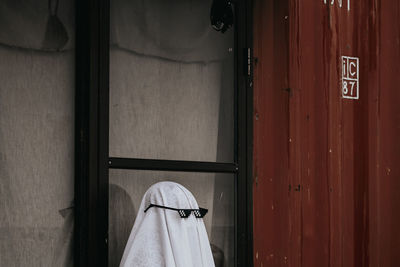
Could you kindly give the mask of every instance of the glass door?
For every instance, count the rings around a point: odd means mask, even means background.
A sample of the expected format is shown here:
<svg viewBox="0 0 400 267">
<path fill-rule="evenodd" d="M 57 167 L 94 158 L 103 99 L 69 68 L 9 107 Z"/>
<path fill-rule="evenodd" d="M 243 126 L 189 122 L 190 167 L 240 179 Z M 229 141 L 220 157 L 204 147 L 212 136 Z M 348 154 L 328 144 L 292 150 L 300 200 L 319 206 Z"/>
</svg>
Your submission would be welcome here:
<svg viewBox="0 0 400 267">
<path fill-rule="evenodd" d="M 239 210 L 238 198 L 247 201 L 243 194 L 238 194 L 239 181 L 245 179 L 245 169 L 240 176 L 239 153 L 245 147 L 239 147 L 239 127 L 243 126 L 238 114 L 247 110 L 242 105 L 246 100 L 240 98 L 238 72 L 239 56 L 243 50 L 238 41 L 237 17 L 238 7 L 226 1 L 197 0 L 193 1 L 173 0 L 154 0 L 150 1 L 128 0 L 111 0 L 110 7 L 109 155 L 108 244 L 108 266 L 118 266 L 144 193 L 153 184 L 160 181 L 172 181 L 180 183 L 192 192 L 200 206 L 208 207 L 209 213 L 204 219 L 216 266 L 235 266 L 238 262 L 238 230 L 247 227 L 238 223 L 238 215 L 247 213 L 243 209 Z M 223 14 L 225 27 L 219 23 Z"/>
</svg>

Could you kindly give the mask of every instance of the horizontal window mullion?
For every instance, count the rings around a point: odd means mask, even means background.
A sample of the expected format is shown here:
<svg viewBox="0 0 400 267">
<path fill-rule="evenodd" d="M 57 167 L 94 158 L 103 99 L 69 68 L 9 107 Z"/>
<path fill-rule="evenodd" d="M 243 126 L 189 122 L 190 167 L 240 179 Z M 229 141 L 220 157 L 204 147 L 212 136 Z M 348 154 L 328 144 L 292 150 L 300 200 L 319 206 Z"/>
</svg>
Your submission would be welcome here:
<svg viewBox="0 0 400 267">
<path fill-rule="evenodd" d="M 109 168 L 114 169 L 125 169 L 148 170 L 171 171 L 198 172 L 223 173 L 238 173 L 238 165 L 234 163 L 203 162 L 199 161 L 190 161 L 168 160 L 141 159 L 131 158 L 117 158 L 113 157 L 109 159 Z"/>
</svg>

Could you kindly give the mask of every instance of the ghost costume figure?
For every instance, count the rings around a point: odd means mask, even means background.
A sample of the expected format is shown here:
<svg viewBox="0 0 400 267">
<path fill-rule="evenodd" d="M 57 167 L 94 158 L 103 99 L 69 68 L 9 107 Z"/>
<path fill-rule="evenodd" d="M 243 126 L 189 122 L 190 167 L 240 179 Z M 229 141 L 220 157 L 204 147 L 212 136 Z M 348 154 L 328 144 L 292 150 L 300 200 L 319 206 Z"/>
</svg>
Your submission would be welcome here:
<svg viewBox="0 0 400 267">
<path fill-rule="evenodd" d="M 194 197 L 186 188 L 179 184 L 172 182 L 160 182 L 153 185 L 148 189 L 143 198 L 136 219 L 121 260 L 120 267 L 214 267 L 214 263 L 210 246 L 204 223 L 202 218 L 196 218 L 193 213 L 186 218 L 182 218 L 177 211 L 157 207 L 153 207 L 144 212 L 150 204 L 163 206 L 180 209 L 199 209 L 198 205 Z"/>
</svg>

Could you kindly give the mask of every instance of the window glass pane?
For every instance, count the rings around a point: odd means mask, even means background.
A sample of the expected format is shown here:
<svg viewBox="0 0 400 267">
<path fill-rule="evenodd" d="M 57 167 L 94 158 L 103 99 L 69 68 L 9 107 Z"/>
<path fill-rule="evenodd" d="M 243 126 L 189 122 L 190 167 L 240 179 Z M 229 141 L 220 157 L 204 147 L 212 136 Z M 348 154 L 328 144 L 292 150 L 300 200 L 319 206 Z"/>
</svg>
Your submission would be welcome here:
<svg viewBox="0 0 400 267">
<path fill-rule="evenodd" d="M 111 0 L 110 91 L 110 156 L 118 157 L 189 160 L 229 162 L 233 162 L 234 133 L 234 30 L 230 29 L 223 34 L 214 30 L 210 23 L 210 15 L 211 1 L 207 0 L 187 1 L 183 0 Z"/>
<path fill-rule="evenodd" d="M 143 196 L 147 189 L 152 185 L 160 181 L 174 181 L 186 187 L 195 197 L 200 207 L 206 208 L 209 210 L 204 220 L 213 252 L 214 260 L 217 267 L 228 266 L 234 266 L 234 211 L 235 207 L 234 202 L 234 183 L 235 179 L 233 174 L 194 173 L 177 172 L 144 171 L 128 170 L 110 170 L 109 177 L 110 184 L 109 189 L 109 266 L 119 266 L 122 255 L 136 216 L 140 212 L 144 212 L 138 210 Z"/>
<path fill-rule="evenodd" d="M 75 88 L 74 73 L 74 1 L 59 1 L 57 11 L 49 12 L 47 0 L 27 0 L 21 1 L 5 0 L 0 2 L 0 191 L 0 266 L 73 266 L 72 244 L 73 226 L 74 171 L 73 167 L 74 155 L 74 92 Z M 53 9 L 58 0 L 50 1 Z"/>
</svg>

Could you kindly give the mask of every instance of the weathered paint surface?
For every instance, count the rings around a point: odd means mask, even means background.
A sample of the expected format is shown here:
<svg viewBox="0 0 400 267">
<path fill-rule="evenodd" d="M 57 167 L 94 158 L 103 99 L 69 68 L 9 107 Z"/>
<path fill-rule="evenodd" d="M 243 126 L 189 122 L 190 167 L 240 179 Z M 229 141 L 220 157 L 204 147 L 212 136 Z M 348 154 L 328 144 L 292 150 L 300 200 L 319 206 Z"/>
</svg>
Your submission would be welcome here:
<svg viewBox="0 0 400 267">
<path fill-rule="evenodd" d="M 254 258 L 255 266 L 300 266 L 309 267 L 340 266 L 367 266 L 376 267 L 399 266 L 400 244 L 400 173 L 400 122 L 400 1 L 394 0 L 339 1 L 329 0 L 254 0 L 254 107 Z M 359 99 L 342 99 L 342 56 L 359 58 Z"/>
</svg>

